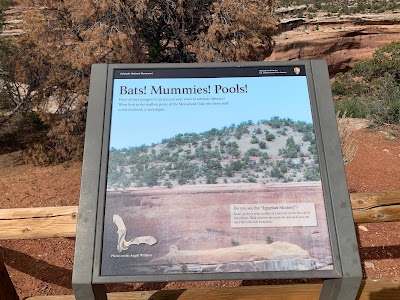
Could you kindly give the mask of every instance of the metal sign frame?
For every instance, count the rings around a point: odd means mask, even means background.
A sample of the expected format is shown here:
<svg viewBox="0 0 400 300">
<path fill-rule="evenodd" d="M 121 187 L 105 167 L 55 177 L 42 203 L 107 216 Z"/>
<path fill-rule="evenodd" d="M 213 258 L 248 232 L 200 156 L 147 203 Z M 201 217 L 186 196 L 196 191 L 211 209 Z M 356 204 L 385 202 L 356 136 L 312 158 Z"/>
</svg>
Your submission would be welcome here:
<svg viewBox="0 0 400 300">
<path fill-rule="evenodd" d="M 337 299 L 344 300 L 355 300 L 362 278 L 362 273 L 351 207 L 343 165 L 341 151 L 326 61 L 314 61 L 236 63 L 196 64 L 147 64 L 143 65 L 127 64 L 110 65 L 98 64 L 92 66 L 86 133 L 78 221 L 72 284 L 77 299 L 106 299 L 104 283 L 128 282 L 196 280 L 241 279 L 267 279 L 322 278 L 324 281 L 320 299 L 329 300 Z M 256 67 L 292 66 L 296 64 L 305 67 L 310 98 L 323 186 L 324 198 L 334 265 L 334 270 L 261 272 L 254 273 L 222 273 L 192 274 L 112 276 L 100 276 L 101 242 L 103 231 L 105 197 L 104 196 L 108 157 L 108 143 L 110 127 L 113 75 L 115 69 L 212 68 L 237 67 Z"/>
</svg>

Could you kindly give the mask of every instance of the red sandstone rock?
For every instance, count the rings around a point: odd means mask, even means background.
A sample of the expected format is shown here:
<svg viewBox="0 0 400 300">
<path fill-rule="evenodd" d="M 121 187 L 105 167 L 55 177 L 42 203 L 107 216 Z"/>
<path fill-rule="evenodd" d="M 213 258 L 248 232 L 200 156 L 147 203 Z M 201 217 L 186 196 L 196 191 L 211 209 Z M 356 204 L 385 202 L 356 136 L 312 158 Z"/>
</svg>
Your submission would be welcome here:
<svg viewBox="0 0 400 300">
<path fill-rule="evenodd" d="M 328 61 L 329 69 L 331 75 L 348 70 L 357 62 L 371 58 L 374 51 L 383 46 L 395 40 L 400 40 L 400 14 L 396 13 L 390 14 L 349 16 L 337 18 L 322 18 L 306 21 L 300 19 L 282 20 L 282 27 L 290 29 L 286 32 L 285 28 L 275 39 L 276 45 L 272 55 L 266 59 L 267 61 L 280 60 L 295 60 L 324 59 Z"/>
</svg>

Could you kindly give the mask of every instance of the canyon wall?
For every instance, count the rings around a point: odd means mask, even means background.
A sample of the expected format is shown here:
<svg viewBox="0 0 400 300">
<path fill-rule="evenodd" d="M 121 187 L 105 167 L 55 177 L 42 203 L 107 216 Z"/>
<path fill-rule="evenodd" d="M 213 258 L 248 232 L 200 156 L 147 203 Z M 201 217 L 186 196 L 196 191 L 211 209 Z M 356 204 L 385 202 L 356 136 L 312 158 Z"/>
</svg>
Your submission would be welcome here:
<svg viewBox="0 0 400 300">
<path fill-rule="evenodd" d="M 400 40 L 400 13 L 392 13 L 388 14 L 377 14 L 359 15 L 336 17 L 321 17 L 310 20 L 301 18 L 285 19 L 281 19 L 281 33 L 275 37 L 275 48 L 271 56 L 266 59 L 267 61 L 280 60 L 294 60 L 325 59 L 328 63 L 331 76 L 339 72 L 345 71 L 349 69 L 357 62 L 371 58 L 374 51 L 383 46 L 393 41 Z"/>
</svg>

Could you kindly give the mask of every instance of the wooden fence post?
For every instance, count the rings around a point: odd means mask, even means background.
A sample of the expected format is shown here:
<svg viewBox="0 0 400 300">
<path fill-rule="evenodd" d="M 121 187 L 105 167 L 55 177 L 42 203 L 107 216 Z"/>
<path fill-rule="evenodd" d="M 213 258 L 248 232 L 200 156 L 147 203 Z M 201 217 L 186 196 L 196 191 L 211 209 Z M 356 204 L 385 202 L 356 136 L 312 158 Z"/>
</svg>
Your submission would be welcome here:
<svg viewBox="0 0 400 300">
<path fill-rule="evenodd" d="M 13 284 L 10 278 L 3 261 L 2 257 L 0 255 L 0 300 L 19 300 L 19 298 L 16 292 Z"/>
</svg>

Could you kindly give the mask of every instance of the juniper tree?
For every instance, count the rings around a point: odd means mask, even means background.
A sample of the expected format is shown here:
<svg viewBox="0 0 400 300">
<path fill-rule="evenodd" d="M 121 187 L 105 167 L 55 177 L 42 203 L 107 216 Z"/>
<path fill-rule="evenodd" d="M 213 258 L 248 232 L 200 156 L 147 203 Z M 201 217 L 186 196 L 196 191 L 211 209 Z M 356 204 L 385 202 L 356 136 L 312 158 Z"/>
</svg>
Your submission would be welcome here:
<svg viewBox="0 0 400 300">
<path fill-rule="evenodd" d="M 107 0 L 101 1 L 89 0 L 85 1 L 69 0 L 58 1 L 40 0 L 19 0 L 18 3 L 27 7 L 24 17 L 24 34 L 18 41 L 20 52 L 15 62 L 19 80 L 34 92 L 27 105 L 29 109 L 37 111 L 41 119 L 48 127 L 48 140 L 55 151 L 55 159 L 62 160 L 81 155 L 82 151 L 90 70 L 92 63 L 127 63 L 233 61 L 262 60 L 271 53 L 273 46 L 273 35 L 277 29 L 277 18 L 273 15 L 274 0 L 194 0 L 190 1 L 178 0 Z M 35 78 L 34 86 L 28 78 Z"/>
</svg>

